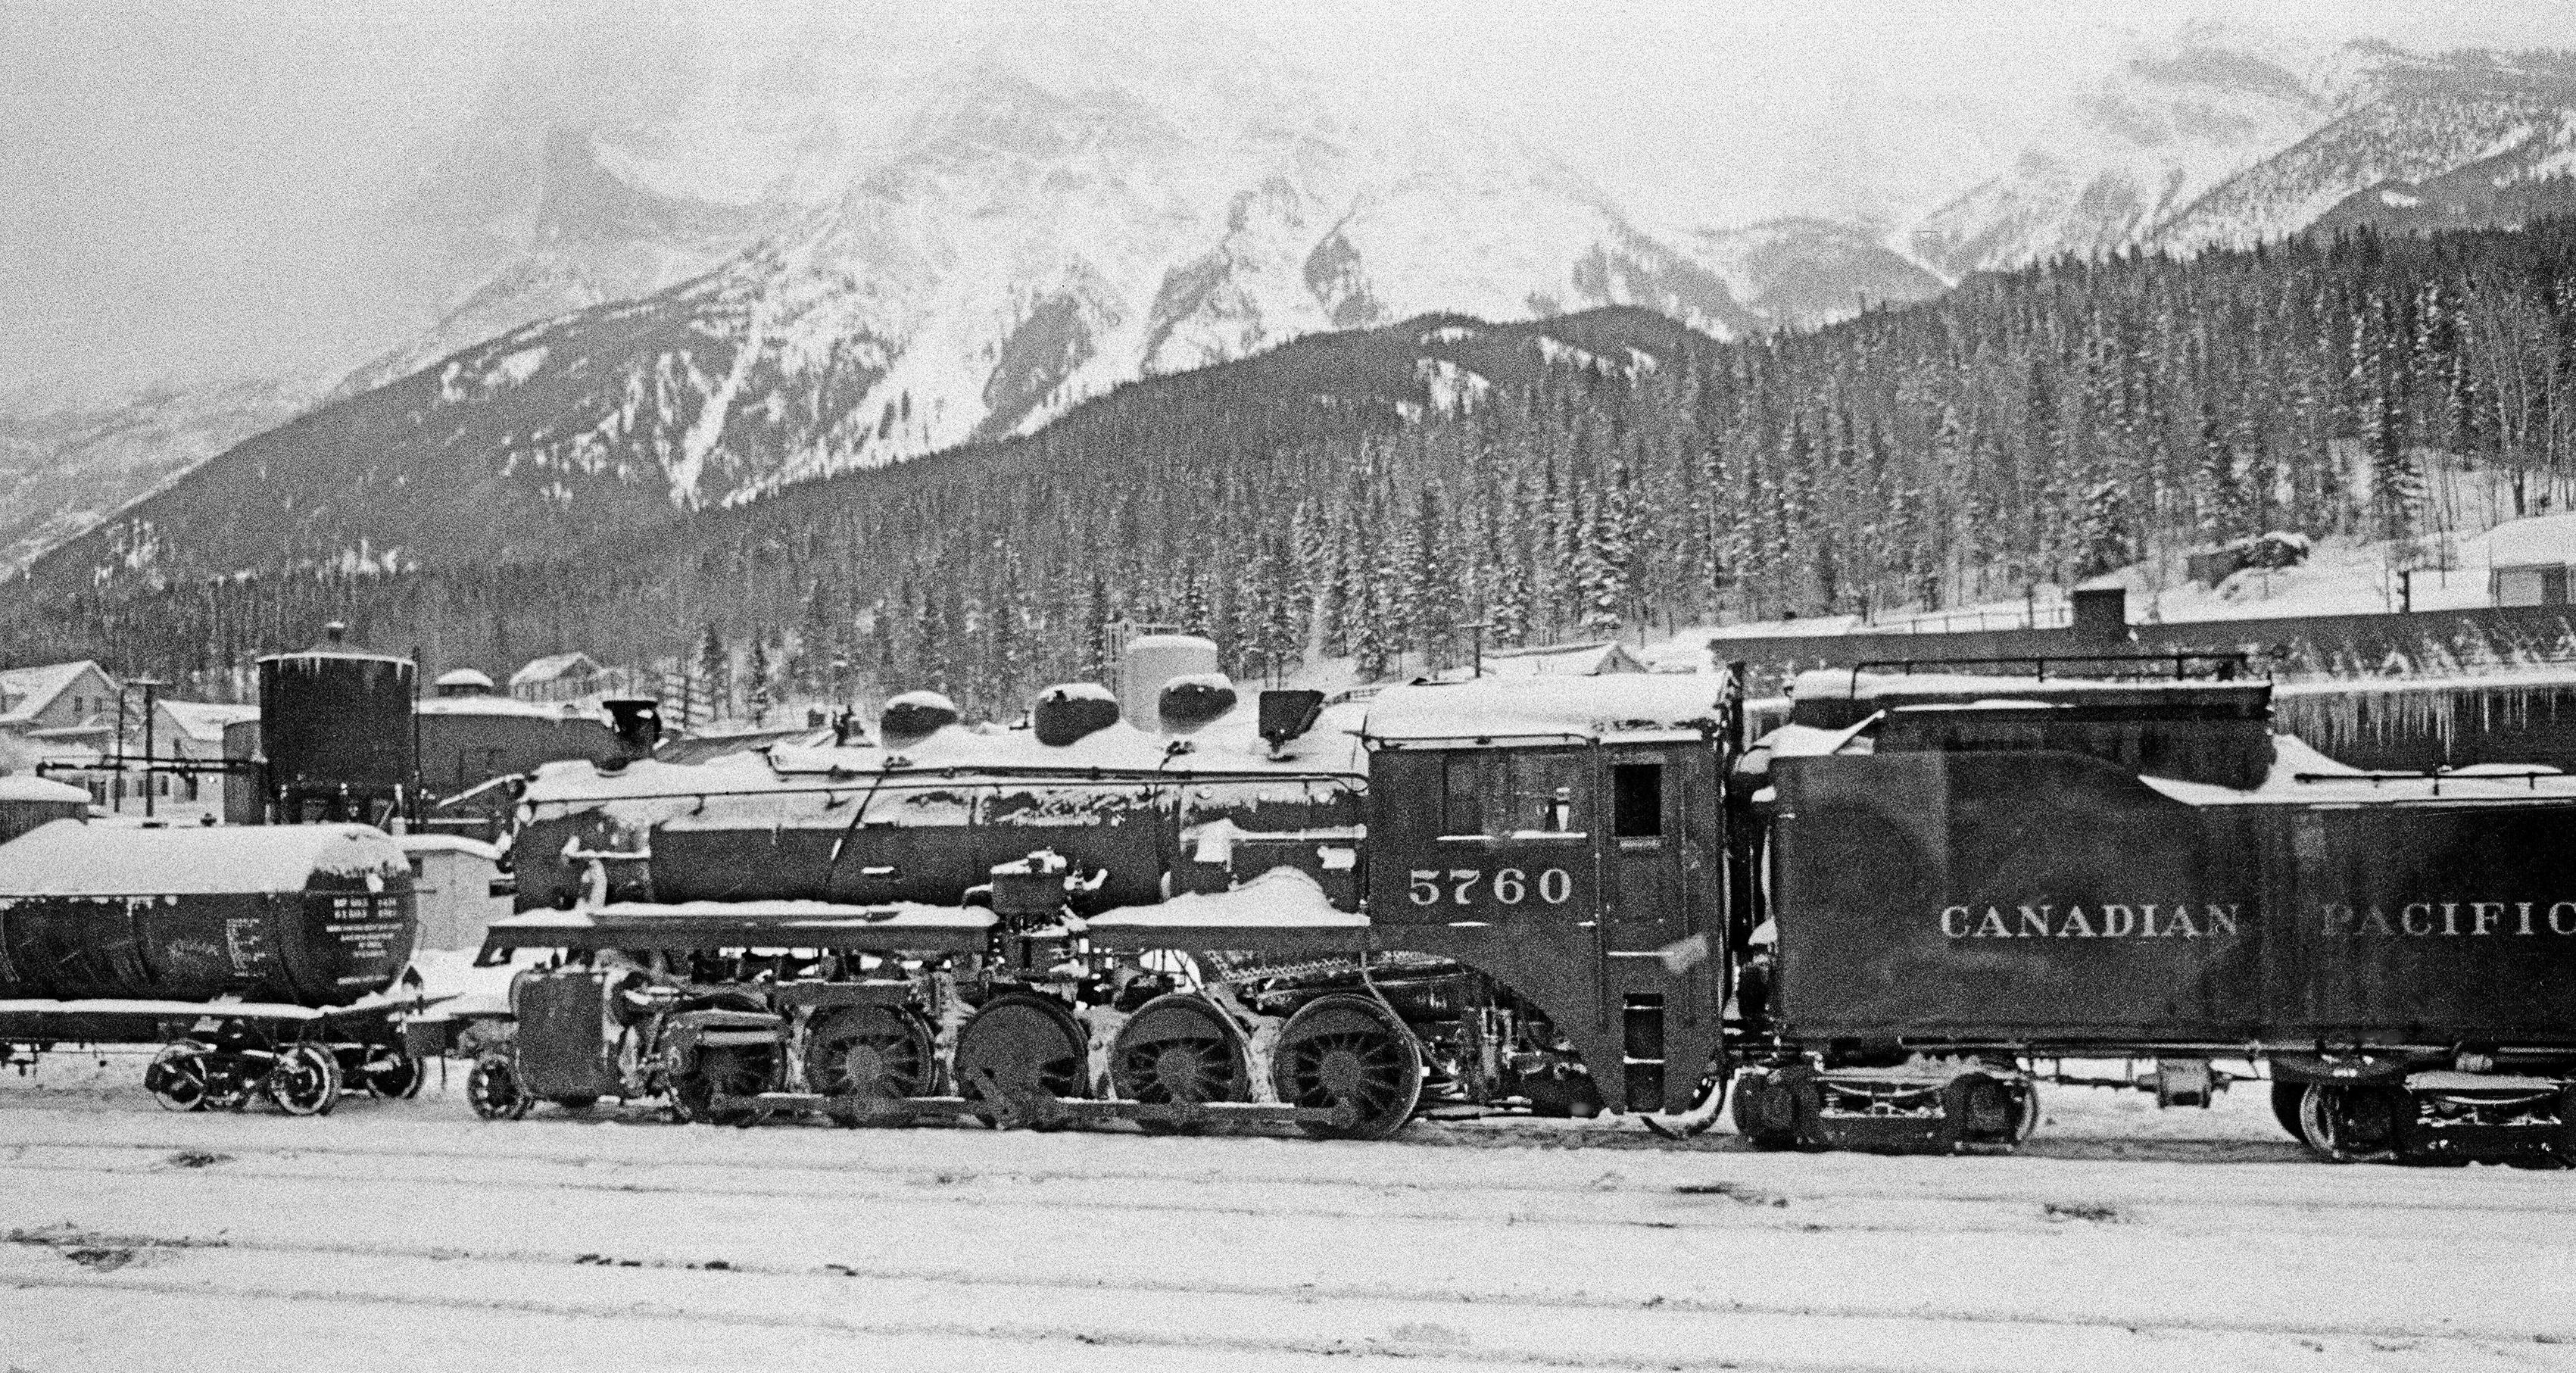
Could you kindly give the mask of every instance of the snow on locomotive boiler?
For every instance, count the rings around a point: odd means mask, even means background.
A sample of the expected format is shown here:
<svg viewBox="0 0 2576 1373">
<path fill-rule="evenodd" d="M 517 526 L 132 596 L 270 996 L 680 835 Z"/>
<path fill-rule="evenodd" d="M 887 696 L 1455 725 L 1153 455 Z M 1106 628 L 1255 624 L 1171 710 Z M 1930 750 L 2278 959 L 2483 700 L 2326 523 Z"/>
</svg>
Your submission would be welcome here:
<svg viewBox="0 0 2576 1373">
<path fill-rule="evenodd" d="M 1077 683 L 1040 694 L 1026 729 L 969 728 L 943 699 L 917 694 L 889 702 L 875 747 L 786 750 L 703 765 L 552 766 L 530 786 L 513 851 L 523 915 L 494 924 L 486 949 L 558 948 L 580 956 L 516 982 L 517 1043 L 478 1063 L 474 1092 L 488 1114 L 516 1114 L 533 1101 L 668 1094 L 685 1114 L 722 1118 L 799 1106 L 855 1122 L 951 1113 L 1046 1124 L 1116 1115 L 1174 1131 L 1234 1118 L 1291 1121 L 1318 1135 L 1384 1136 L 1427 1101 L 1519 1105 L 1551 1113 L 1712 1109 L 1719 1036 L 1719 822 L 1720 678 L 1405 686 L 1327 709 L 1316 692 L 1266 692 L 1256 708 L 1214 674 L 1184 674 L 1162 687 L 1152 731 L 1125 722 L 1109 692 Z"/>
</svg>

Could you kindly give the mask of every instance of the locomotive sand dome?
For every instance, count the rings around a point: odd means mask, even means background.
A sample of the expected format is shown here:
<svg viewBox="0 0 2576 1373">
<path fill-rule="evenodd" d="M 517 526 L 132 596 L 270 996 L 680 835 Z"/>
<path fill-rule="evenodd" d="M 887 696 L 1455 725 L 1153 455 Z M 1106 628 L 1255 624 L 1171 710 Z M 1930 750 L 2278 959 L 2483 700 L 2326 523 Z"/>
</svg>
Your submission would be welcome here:
<svg viewBox="0 0 2576 1373">
<path fill-rule="evenodd" d="M 0 847 L 0 998 L 202 1001 L 224 996 L 314 1008 L 344 1006 L 390 984 L 411 953 L 415 931 L 414 885 L 406 857 L 391 837 L 361 825 L 153 828 L 61 819 Z"/>
</svg>

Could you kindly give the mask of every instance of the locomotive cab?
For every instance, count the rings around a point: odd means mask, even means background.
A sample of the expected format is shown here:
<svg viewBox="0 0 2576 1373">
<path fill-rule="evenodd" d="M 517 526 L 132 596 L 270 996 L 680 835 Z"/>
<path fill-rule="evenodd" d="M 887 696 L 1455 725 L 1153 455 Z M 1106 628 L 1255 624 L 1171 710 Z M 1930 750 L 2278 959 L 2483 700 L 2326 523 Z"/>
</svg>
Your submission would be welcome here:
<svg viewBox="0 0 2576 1373">
<path fill-rule="evenodd" d="M 1455 958 L 1501 983 L 1527 1031 L 1507 1056 L 1523 1078 L 1562 1071 L 1545 1045 L 1570 1047 L 1602 1105 L 1639 1112 L 1684 1112 L 1705 1099 L 1714 1081 L 1727 962 L 1724 948 L 1723 807 L 1719 804 L 1721 691 L 1710 679 L 1627 678 L 1419 685 L 1381 693 L 1370 714 L 1372 838 L 1368 909 L 1378 946 Z M 1528 1095 L 1540 1101 L 1548 1090 L 1534 1080 Z"/>
</svg>

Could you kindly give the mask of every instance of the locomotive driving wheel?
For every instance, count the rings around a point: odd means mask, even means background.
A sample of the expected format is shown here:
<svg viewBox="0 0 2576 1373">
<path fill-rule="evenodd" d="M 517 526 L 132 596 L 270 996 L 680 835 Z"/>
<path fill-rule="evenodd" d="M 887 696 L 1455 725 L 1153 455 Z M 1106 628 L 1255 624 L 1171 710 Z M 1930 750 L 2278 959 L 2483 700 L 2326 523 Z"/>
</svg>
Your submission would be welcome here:
<svg viewBox="0 0 2576 1373">
<path fill-rule="evenodd" d="M 1088 1036 L 1081 1024 L 1060 1003 L 1034 994 L 1015 992 L 993 997 L 958 1033 L 954 1061 L 961 1094 L 990 1103 L 975 1108 L 976 1117 L 989 1126 L 998 1125 L 1004 1113 L 1019 1114 L 1018 1104 L 1042 1109 L 1046 1100 L 1087 1097 Z M 1052 1123 L 1041 1114 L 1029 1120 L 1037 1128 L 1048 1128 Z"/>
<path fill-rule="evenodd" d="M 1408 1027 L 1372 998 L 1342 994 L 1321 997 L 1298 1010 L 1282 1029 L 1274 1054 L 1273 1077 L 1279 1100 L 1295 1107 L 1337 1109 L 1341 1118 L 1330 1122 L 1301 1122 L 1301 1129 L 1318 1138 L 1385 1139 L 1408 1121 L 1419 1100 L 1424 1072 L 1420 1051 Z"/>
<path fill-rule="evenodd" d="M 1661 1138 L 1675 1140 L 1698 1136 L 1714 1126 L 1722 1113 L 1730 1066 L 1723 1050 L 1714 1054 L 1695 1087 L 1692 1103 L 1677 1115 L 1641 1114 L 1640 1119 L 1649 1131 Z"/>
<path fill-rule="evenodd" d="M 1182 993 L 1158 997 L 1138 1009 L 1123 1025 L 1113 1043 L 1110 1058 L 1111 1079 L 1119 1097 L 1154 1105 L 1182 1105 L 1250 1100 L 1251 1079 L 1248 1054 L 1241 1031 L 1217 1006 L 1198 994 Z M 1154 1134 L 1194 1133 L 1206 1126 L 1175 1121 L 1138 1119 L 1139 1128 Z"/>
<path fill-rule="evenodd" d="M 335 1104 L 344 1079 L 336 1057 L 328 1047 L 314 1044 L 298 1044 L 281 1051 L 262 1085 L 266 1094 L 279 1109 L 290 1115 L 303 1116 L 327 1114 Z"/>
<path fill-rule="evenodd" d="M 930 1094 L 935 1074 L 935 1048 L 932 1030 L 919 1017 L 890 1006 L 850 1006 L 824 1016 L 809 1028 L 804 1047 L 804 1064 L 808 1086 L 817 1094 L 890 1100 Z M 850 1128 L 864 1123 L 866 1117 L 853 1111 L 830 1112 L 834 1122 Z"/>
<path fill-rule="evenodd" d="M 207 1059 L 212 1050 L 204 1044 L 184 1040 L 168 1044 L 158 1051 L 146 1071 L 144 1081 L 147 1090 L 163 1109 L 179 1112 L 202 1111 L 209 1105 L 210 1089 Z"/>
</svg>

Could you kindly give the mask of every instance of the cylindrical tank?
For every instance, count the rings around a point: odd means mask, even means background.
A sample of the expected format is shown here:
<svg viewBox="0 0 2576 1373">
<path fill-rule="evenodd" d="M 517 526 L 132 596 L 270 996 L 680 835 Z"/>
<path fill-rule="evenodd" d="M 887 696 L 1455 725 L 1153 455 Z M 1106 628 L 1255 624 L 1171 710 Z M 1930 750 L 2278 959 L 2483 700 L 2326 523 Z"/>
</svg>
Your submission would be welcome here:
<svg viewBox="0 0 2576 1373">
<path fill-rule="evenodd" d="M 312 1006 L 344 1005 L 389 984 L 410 957 L 417 929 L 414 886 L 407 858 L 391 836 L 362 825 L 139 827 L 59 819 L 0 847 L 0 998 L 208 1000 L 223 995 Z"/>
<path fill-rule="evenodd" d="M 1208 638 L 1179 634 L 1149 634 L 1130 639 L 1125 649 L 1119 692 L 1124 718 L 1146 729 L 1158 720 L 1158 707 L 1164 685 L 1174 678 L 1219 671 L 1218 647 Z"/>
<path fill-rule="evenodd" d="M 261 743 L 266 757 L 268 798 L 285 797 L 290 812 L 306 800 L 386 801 L 415 782 L 416 760 L 413 720 L 415 668 L 409 660 L 336 649 L 270 656 L 259 660 Z M 290 813 L 279 818 L 291 821 L 301 817 Z"/>
<path fill-rule="evenodd" d="M 54 820 L 83 818 L 87 813 L 92 799 L 84 789 L 33 776 L 0 776 L 0 843 L 4 843 Z"/>
</svg>

